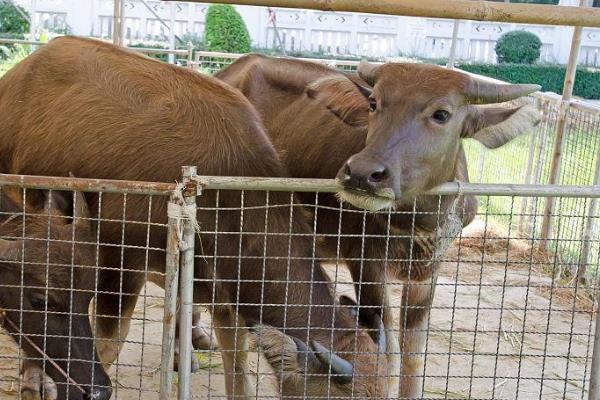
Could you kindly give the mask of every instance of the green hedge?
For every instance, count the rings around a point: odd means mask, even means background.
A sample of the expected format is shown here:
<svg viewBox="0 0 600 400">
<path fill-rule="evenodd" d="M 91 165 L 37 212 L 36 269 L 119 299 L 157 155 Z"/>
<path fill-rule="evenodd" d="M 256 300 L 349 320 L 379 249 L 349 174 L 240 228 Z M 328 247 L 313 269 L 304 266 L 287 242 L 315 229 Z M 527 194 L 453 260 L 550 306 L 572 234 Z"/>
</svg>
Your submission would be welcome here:
<svg viewBox="0 0 600 400">
<path fill-rule="evenodd" d="M 567 67 L 558 65 L 496 64 L 461 64 L 456 66 L 466 71 L 486 76 L 513 83 L 534 83 L 542 85 L 542 91 L 551 91 L 561 94 Z M 574 88 L 574 95 L 589 99 L 600 99 L 600 71 L 592 70 L 584 68 L 579 68 L 577 72 Z"/>
<path fill-rule="evenodd" d="M 214 4 L 208 7 L 205 23 L 205 38 L 207 46 L 210 51 L 219 51 L 235 53 L 248 53 L 251 49 L 250 37 L 246 26 L 242 18 L 232 5 Z"/>
</svg>

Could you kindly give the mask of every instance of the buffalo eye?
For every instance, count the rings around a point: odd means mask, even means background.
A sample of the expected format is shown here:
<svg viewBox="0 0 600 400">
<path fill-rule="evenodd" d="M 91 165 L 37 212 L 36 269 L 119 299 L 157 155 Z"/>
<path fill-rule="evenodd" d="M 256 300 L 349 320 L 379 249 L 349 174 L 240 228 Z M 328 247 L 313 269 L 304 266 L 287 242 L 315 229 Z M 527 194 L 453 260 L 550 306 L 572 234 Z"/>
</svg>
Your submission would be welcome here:
<svg viewBox="0 0 600 400">
<path fill-rule="evenodd" d="M 30 300 L 32 308 L 39 311 L 45 311 L 46 309 L 46 303 L 47 303 L 45 294 L 37 292 L 33 292 L 30 297 Z"/>
<path fill-rule="evenodd" d="M 441 124 L 447 123 L 451 116 L 450 112 L 449 112 L 445 110 L 436 110 L 432 115 L 432 119 L 436 122 L 440 124 Z"/>
<path fill-rule="evenodd" d="M 377 108 L 377 101 L 375 98 L 371 97 L 369 97 L 369 108 L 370 112 L 375 112 Z"/>
</svg>

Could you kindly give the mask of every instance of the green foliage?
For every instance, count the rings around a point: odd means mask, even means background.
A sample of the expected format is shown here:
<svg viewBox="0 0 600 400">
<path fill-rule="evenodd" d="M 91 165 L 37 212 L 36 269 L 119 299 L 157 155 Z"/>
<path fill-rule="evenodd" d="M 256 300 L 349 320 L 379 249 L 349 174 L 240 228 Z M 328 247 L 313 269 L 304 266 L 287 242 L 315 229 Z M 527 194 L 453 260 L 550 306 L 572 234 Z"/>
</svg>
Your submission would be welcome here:
<svg viewBox="0 0 600 400">
<path fill-rule="evenodd" d="M 0 60 L 2 60 L 0 63 L 0 77 L 9 70 L 25 58 L 27 57 L 30 51 L 30 46 L 17 44 L 7 53 L 8 55 L 3 59 L 1 55 L 2 50 L 0 48 Z"/>
<path fill-rule="evenodd" d="M 463 64 L 458 67 L 466 71 L 487 76 L 512 83 L 534 83 L 542 85 L 542 91 L 551 91 L 561 94 L 567 67 L 558 65 L 515 64 Z M 600 99 L 600 71 L 583 68 L 578 68 L 576 76 L 576 80 L 574 86 L 574 95 L 588 99 Z"/>
<path fill-rule="evenodd" d="M 169 49 L 169 45 L 166 43 L 158 41 L 140 41 L 138 42 L 132 42 L 127 45 L 127 47 L 134 48 L 142 48 L 163 49 Z M 168 61 L 168 54 L 150 54 L 147 56 L 166 62 Z"/>
<path fill-rule="evenodd" d="M 29 32 L 30 27 L 28 22 L 19 11 L 20 11 L 25 15 L 29 15 L 22 7 L 18 6 L 19 10 L 16 7 L 9 3 L 0 1 L 0 33 L 24 34 Z"/>
<path fill-rule="evenodd" d="M 540 51 L 542 44 L 540 39 L 533 33 L 525 31 L 511 31 L 502 35 L 497 42 L 495 48 L 499 63 L 516 63 L 531 64 L 536 62 L 540 56 Z"/>
<path fill-rule="evenodd" d="M 215 4 L 208 7 L 206 18 L 205 33 L 205 38 L 207 46 L 210 51 L 216 51 L 236 53 L 245 53 L 250 52 L 250 37 L 246 26 L 242 18 L 232 5 L 227 5 Z"/>
</svg>

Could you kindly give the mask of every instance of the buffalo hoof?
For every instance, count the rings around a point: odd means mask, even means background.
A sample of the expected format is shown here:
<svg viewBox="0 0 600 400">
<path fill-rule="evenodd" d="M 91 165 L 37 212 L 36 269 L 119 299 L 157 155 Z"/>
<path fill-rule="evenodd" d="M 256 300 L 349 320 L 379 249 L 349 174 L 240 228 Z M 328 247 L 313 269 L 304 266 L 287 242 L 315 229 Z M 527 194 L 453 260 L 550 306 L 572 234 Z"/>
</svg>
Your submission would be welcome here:
<svg viewBox="0 0 600 400">
<path fill-rule="evenodd" d="M 197 358 L 193 355 L 192 354 L 191 367 L 191 372 L 194 373 L 198 372 L 200 369 L 200 363 Z M 174 362 L 174 371 L 179 371 L 179 367 L 178 363 L 179 359 L 179 353 L 177 352 L 175 353 Z"/>
<path fill-rule="evenodd" d="M 21 400 L 57 400 L 58 397 L 58 393 L 56 385 L 52 379 L 43 372 L 43 370 L 36 366 L 25 366 L 22 376 L 21 395 Z"/>
</svg>

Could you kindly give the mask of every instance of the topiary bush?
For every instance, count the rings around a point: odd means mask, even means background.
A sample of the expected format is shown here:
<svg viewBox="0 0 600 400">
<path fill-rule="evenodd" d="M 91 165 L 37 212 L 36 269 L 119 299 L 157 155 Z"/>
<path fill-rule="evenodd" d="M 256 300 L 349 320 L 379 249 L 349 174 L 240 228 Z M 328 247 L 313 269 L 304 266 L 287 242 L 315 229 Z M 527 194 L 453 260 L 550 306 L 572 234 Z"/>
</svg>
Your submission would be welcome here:
<svg viewBox="0 0 600 400">
<path fill-rule="evenodd" d="M 208 7 L 205 25 L 205 33 L 204 37 L 208 50 L 236 53 L 245 53 L 250 52 L 250 37 L 246 26 L 242 18 L 232 5 L 227 5 L 215 4 Z"/>
<path fill-rule="evenodd" d="M 502 35 L 496 43 L 495 49 L 499 63 L 511 63 L 532 64 L 539 60 L 542 43 L 538 36 L 530 32 L 524 31 L 511 31 Z"/>
</svg>

